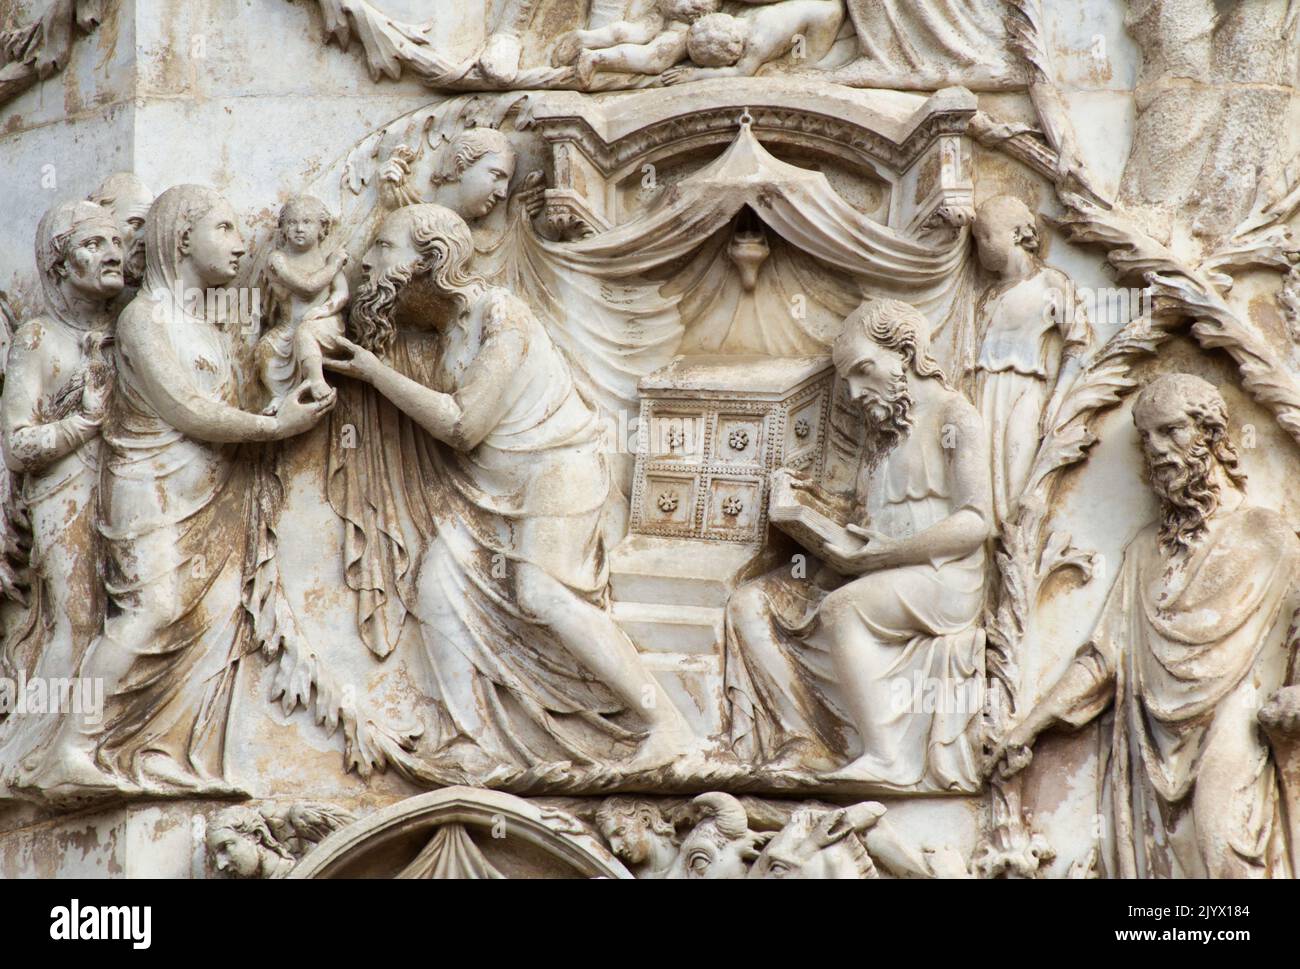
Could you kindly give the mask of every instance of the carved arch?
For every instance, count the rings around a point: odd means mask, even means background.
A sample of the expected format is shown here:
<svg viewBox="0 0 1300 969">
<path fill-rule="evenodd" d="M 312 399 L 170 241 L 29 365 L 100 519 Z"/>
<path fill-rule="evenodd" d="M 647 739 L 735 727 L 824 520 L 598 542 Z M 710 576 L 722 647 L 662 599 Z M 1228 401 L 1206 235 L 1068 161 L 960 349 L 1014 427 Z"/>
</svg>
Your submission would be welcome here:
<svg viewBox="0 0 1300 969">
<path fill-rule="evenodd" d="M 360 877 L 448 877 L 438 872 L 454 871 L 457 877 L 500 877 L 632 878 L 632 874 L 573 818 L 507 793 L 456 786 L 402 800 L 331 834 L 306 856 L 289 877 L 297 879 L 322 879 Z"/>
</svg>

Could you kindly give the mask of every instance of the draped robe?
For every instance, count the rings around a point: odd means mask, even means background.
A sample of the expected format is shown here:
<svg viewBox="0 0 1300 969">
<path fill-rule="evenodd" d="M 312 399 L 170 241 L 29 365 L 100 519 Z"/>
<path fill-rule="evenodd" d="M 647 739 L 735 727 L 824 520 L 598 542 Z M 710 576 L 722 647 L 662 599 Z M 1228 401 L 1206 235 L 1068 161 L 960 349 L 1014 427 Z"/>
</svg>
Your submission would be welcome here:
<svg viewBox="0 0 1300 969">
<path fill-rule="evenodd" d="M 63 786 L 58 755 L 63 743 L 94 741 L 97 765 L 109 778 L 148 788 L 160 782 L 168 792 L 230 789 L 224 778 L 225 734 L 238 661 L 254 647 L 255 614 L 245 607 L 245 578 L 266 562 L 263 465 L 240 445 L 202 441 L 177 429 L 167 418 L 168 405 L 141 367 L 162 340 L 177 368 L 167 375 L 169 396 L 239 406 L 244 379 L 236 330 L 190 314 L 182 304 L 179 237 L 188 228 L 187 208 L 204 203 L 197 188 L 159 199 L 146 226 L 148 259 L 144 287 L 119 318 L 116 354 L 117 381 L 111 411 L 104 425 L 99 516 L 109 608 L 102 632 L 88 648 L 78 675 L 103 680 L 106 694 L 102 722 L 68 717 L 54 743 L 24 760 L 15 775 L 15 785 L 38 790 Z"/>
<path fill-rule="evenodd" d="M 410 380 L 450 394 L 483 377 L 473 365 L 483 346 L 507 328 L 526 333 L 527 350 L 512 380 L 498 391 L 512 399 L 485 440 L 465 453 L 445 446 L 367 385 L 344 384 L 335 424 L 356 428 L 355 448 L 338 432 L 331 435 L 328 495 L 346 530 L 346 574 L 365 609 L 358 617 L 366 644 L 381 657 L 393 652 L 406 628 L 418 634 L 420 683 L 439 713 L 428 756 L 440 768 L 460 768 L 469 780 L 499 768 L 516 771 L 563 761 L 589 763 L 611 759 L 613 746 L 631 747 L 643 737 L 638 723 L 624 724 L 622 704 L 566 651 L 552 631 L 520 608 L 513 583 L 515 568 L 524 562 L 537 567 L 581 597 L 603 608 L 608 583 L 603 524 L 611 480 L 594 410 L 582 396 L 562 355 L 528 308 L 502 290 L 489 290 L 480 325 L 452 325 L 440 335 L 399 331 L 385 362 Z"/>
<path fill-rule="evenodd" d="M 1284 681 L 1289 647 L 1285 633 L 1298 603 L 1296 583 L 1300 543 L 1291 527 L 1270 509 L 1244 507 L 1209 520 L 1207 533 L 1176 568 L 1159 547 L 1157 524 L 1148 527 L 1131 542 L 1094 634 L 1067 672 L 1057 694 L 1066 703 L 1065 721 L 1078 726 L 1093 720 L 1113 703 L 1102 806 L 1107 818 L 1104 863 L 1111 878 L 1287 877 L 1287 867 L 1278 780 L 1270 749 L 1255 720 L 1255 712 Z"/>
<path fill-rule="evenodd" d="M 875 670 L 872 680 L 881 702 L 874 727 L 890 755 L 875 765 L 875 780 L 886 789 L 978 790 L 977 760 L 972 729 L 982 711 L 984 633 L 975 626 L 983 607 L 986 558 L 983 546 L 969 553 L 847 578 L 810 562 L 807 578 L 794 577 L 788 565 L 744 586 L 732 598 L 727 615 L 725 687 L 731 746 L 740 757 L 760 765 L 784 760 L 795 750 L 804 769 L 823 769 L 854 757 L 857 735 L 840 693 L 830 651 L 832 640 L 853 643 Z M 991 507 L 989 495 L 961 495 L 951 472 L 952 448 L 943 448 L 944 428 L 951 424 L 980 430 L 978 417 L 963 399 L 936 414 L 918 414 L 916 426 L 876 464 L 864 463 L 857 496 L 869 528 L 896 539 L 912 537 L 966 507 Z M 930 710 L 924 710 L 926 688 L 940 691 Z M 896 682 L 907 687 L 907 697 L 901 697 Z M 921 710 L 911 705 L 920 692 Z"/>
</svg>

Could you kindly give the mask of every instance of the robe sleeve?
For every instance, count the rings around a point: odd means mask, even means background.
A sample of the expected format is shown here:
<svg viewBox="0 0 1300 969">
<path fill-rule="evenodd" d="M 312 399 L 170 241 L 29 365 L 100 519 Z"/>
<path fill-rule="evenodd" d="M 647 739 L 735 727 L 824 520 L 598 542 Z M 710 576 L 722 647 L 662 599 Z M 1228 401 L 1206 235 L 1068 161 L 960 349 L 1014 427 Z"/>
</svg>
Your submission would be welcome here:
<svg viewBox="0 0 1300 969">
<path fill-rule="evenodd" d="M 1133 563 L 1130 553 L 1126 553 L 1120 572 L 1108 596 L 1100 618 L 1089 641 L 1085 643 L 1046 699 L 1059 721 L 1079 728 L 1090 722 L 1102 713 L 1114 698 L 1114 687 L 1130 616 Z"/>
</svg>

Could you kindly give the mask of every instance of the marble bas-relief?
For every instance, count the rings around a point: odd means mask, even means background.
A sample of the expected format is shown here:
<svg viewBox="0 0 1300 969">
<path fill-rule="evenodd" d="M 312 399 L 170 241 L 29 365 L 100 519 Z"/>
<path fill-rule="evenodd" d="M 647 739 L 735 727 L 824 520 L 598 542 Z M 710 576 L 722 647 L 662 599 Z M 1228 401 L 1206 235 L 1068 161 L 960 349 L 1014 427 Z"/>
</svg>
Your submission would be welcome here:
<svg viewBox="0 0 1300 969">
<path fill-rule="evenodd" d="M 0 408 L 6 471 L 16 476 L 15 503 L 21 505 L 24 530 L 30 534 L 24 556 L 25 614 L 19 622 L 7 623 L 0 669 L 10 687 L 8 711 L 18 699 L 12 685 L 18 676 L 66 676 L 77 669 L 103 621 L 105 590 L 98 561 L 97 499 L 103 450 L 102 433 L 113 391 L 114 302 L 124 289 L 127 260 L 120 228 L 107 211 L 92 202 L 68 201 L 53 206 L 38 225 L 36 248 L 44 296 L 43 313 L 19 326 L 11 341 Z M 11 769 L 27 751 L 48 741 L 49 718 L 22 719 L 11 713 L 5 725 L 6 770 Z"/>
<path fill-rule="evenodd" d="M 1283 121 L 1293 106 L 1295 14 L 1279 0 L 1245 13 L 1182 0 L 1122 4 L 1135 51 L 1075 34 L 1121 27 L 1088 3 L 1079 23 L 1034 0 L 507 0 L 405 22 L 381 0 L 259 1 L 222 27 L 232 49 L 285 22 L 283 55 L 349 92 L 336 136 L 267 64 L 276 107 L 207 61 L 193 73 L 232 121 L 196 106 L 193 133 L 155 119 L 153 95 L 140 96 L 135 172 L 104 172 L 78 146 L 3 267 L 0 411 L 0 873 L 107 871 L 57 848 L 78 838 L 126 846 L 128 873 L 244 878 L 647 878 L 1293 877 L 1300 843 L 1300 684 L 1296 680 L 1300 393 L 1295 346 L 1299 148 Z M 109 47 L 131 5 L 54 2 L 35 26 L 0 34 L 0 103 L 35 84 L 90 85 L 75 37 L 97 27 Z M 303 131 L 303 158 L 271 169 L 259 141 L 271 125 Z M 4 135 L 20 147 L 55 134 L 20 109 Z M 148 151 L 156 126 L 178 143 L 200 133 L 221 151 Z M 317 48 L 328 40 L 364 57 L 372 80 Z M 148 73 L 153 46 L 115 56 Z M 1103 88 L 1082 96 L 1080 63 Z"/>
<path fill-rule="evenodd" d="M 1037 733 L 1056 724 L 1082 725 L 1114 703 L 1108 778 L 1112 842 L 1106 845 L 1108 870 L 1122 877 L 1290 877 L 1290 860 L 1275 762 L 1258 722 L 1261 709 L 1288 683 L 1299 542 L 1273 511 L 1250 504 L 1237 452 L 1229 436 L 1226 406 L 1217 389 L 1193 375 L 1169 374 L 1156 379 L 1139 393 L 1133 411 L 1153 489 L 1161 503 L 1161 520 L 1145 528 L 1125 550 L 1124 562 L 1088 646 L 1005 741 L 1007 765 L 1019 768 Z"/>
<path fill-rule="evenodd" d="M 737 590 L 728 604 L 727 684 L 732 745 L 771 770 L 811 770 L 835 781 L 868 781 L 905 788 L 925 781 L 940 790 L 975 786 L 978 738 L 969 733 L 982 708 L 982 639 L 977 623 L 984 600 L 987 543 L 993 524 L 985 430 L 976 409 L 952 388 L 930 354 L 924 316 L 904 303 L 877 300 L 852 313 L 832 348 L 837 375 L 871 432 L 868 448 L 859 458 L 858 481 L 843 524 L 818 516 L 803 535 L 813 557 L 806 579 L 786 566 Z M 910 683 L 913 672 L 938 679 L 945 699 L 943 711 L 910 708 L 911 694 L 900 697 L 897 682 Z M 816 481 L 790 481 L 793 496 L 806 489 L 818 494 Z"/>
<path fill-rule="evenodd" d="M 333 218 L 318 199 L 302 195 L 287 202 L 280 212 L 278 231 L 281 240 L 267 267 L 267 336 L 260 346 L 262 353 L 259 370 L 263 383 L 272 396 L 267 411 L 275 413 L 286 396 L 305 381 L 315 401 L 331 400 L 334 394 L 324 377 L 322 344 L 343 335 L 344 325 L 341 315 L 349 300 L 348 282 L 342 271 L 348 260 L 347 252 L 336 251 L 327 255 L 321 251 L 331 229 Z"/>
<path fill-rule="evenodd" d="M 656 681 L 645 670 L 631 641 L 605 609 L 607 578 L 602 525 L 611 483 L 594 413 L 579 394 L 566 360 L 531 311 L 508 292 L 488 287 L 472 270 L 473 239 L 466 222 L 447 208 L 424 203 L 403 208 L 384 218 L 362 263 L 363 280 L 352 309 L 352 330 L 359 342 L 337 339 L 325 366 L 368 385 L 444 448 L 412 443 L 431 458 L 418 491 L 433 533 L 413 568 L 415 610 L 421 619 L 432 696 L 449 718 L 446 740 L 455 766 L 478 776 L 574 759 L 599 762 L 616 758 L 618 746 L 647 731 L 625 768 L 630 772 L 661 766 L 688 752 L 693 743 L 688 726 Z M 640 723 L 619 722 L 629 710 Z M 418 468 L 419 453 L 412 453 L 408 466 Z"/>
</svg>

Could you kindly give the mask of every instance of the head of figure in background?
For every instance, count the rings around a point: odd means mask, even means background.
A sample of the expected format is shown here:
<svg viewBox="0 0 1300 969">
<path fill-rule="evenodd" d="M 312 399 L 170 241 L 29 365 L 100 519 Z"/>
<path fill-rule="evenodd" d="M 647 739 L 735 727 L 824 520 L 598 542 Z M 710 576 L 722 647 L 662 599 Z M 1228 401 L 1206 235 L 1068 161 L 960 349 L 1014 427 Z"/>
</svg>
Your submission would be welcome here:
<svg viewBox="0 0 1300 969">
<path fill-rule="evenodd" d="M 734 66 L 744 54 L 748 36 L 748 25 L 744 20 L 722 13 L 711 13 L 694 21 L 687 35 L 687 52 L 691 61 L 700 67 L 713 68 Z"/>
<path fill-rule="evenodd" d="M 122 172 L 110 175 L 89 197 L 89 201 L 108 210 L 120 229 L 126 259 L 124 270 L 127 285 L 137 287 L 143 282 L 145 260 L 144 227 L 148 212 L 154 200 L 154 195 L 134 173 Z"/>
<path fill-rule="evenodd" d="M 1026 204 L 1018 198 L 1003 195 L 992 198 L 980 205 L 977 211 L 974 229 L 974 236 L 981 265 L 990 273 L 1000 276 L 1012 274 L 1021 266 L 1032 265 L 1041 245 L 1035 216 Z"/>
<path fill-rule="evenodd" d="M 484 127 L 465 130 L 443 148 L 438 167 L 431 178 L 436 190 L 437 203 L 451 209 L 467 220 L 476 220 L 487 216 L 508 198 L 509 185 L 516 168 L 516 153 L 508 138 L 498 130 Z"/>
</svg>

